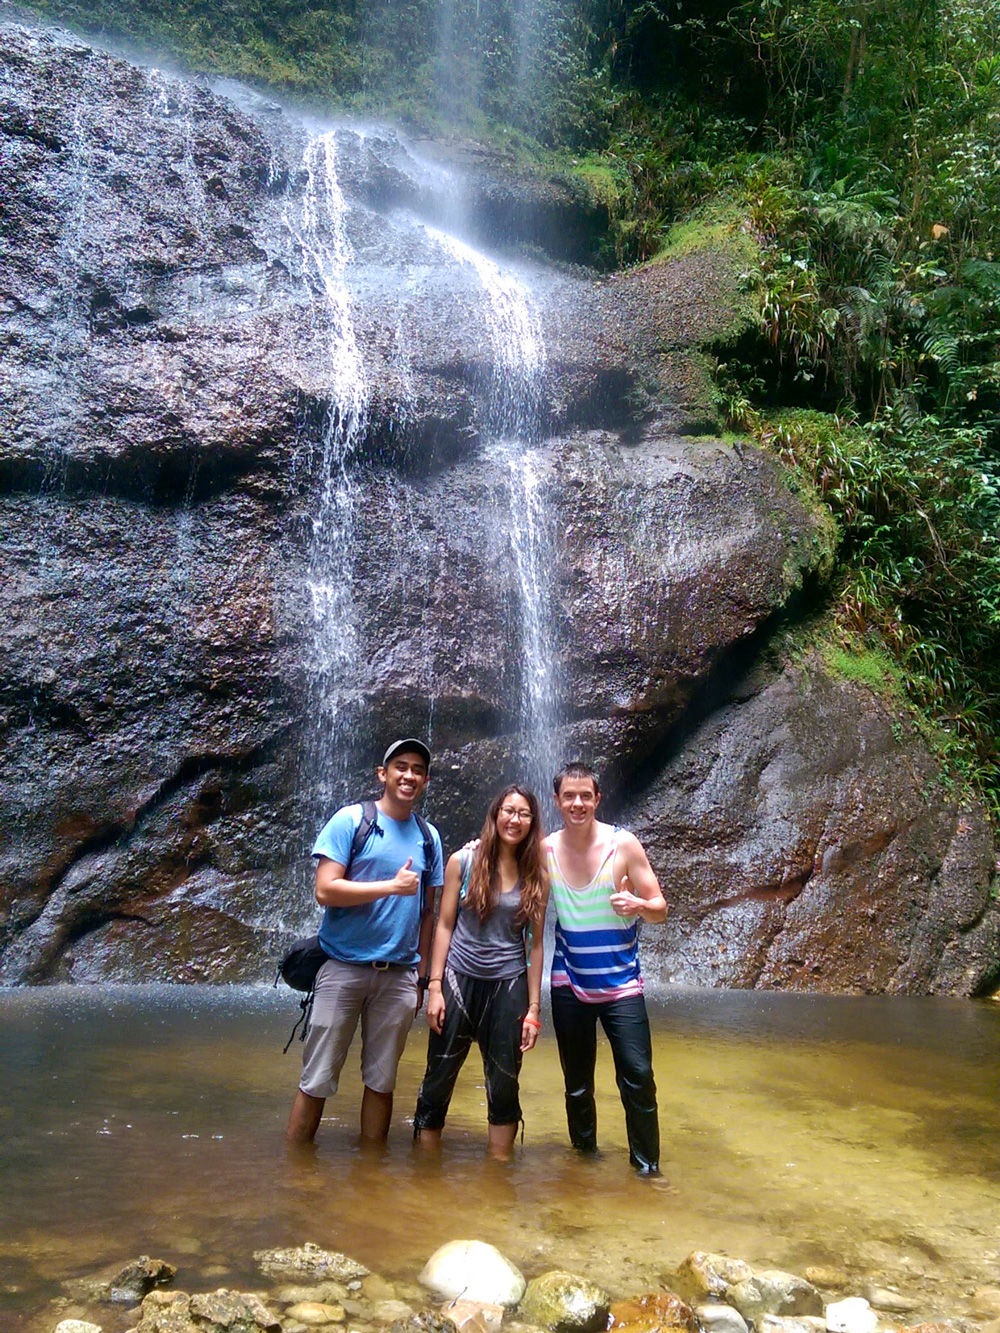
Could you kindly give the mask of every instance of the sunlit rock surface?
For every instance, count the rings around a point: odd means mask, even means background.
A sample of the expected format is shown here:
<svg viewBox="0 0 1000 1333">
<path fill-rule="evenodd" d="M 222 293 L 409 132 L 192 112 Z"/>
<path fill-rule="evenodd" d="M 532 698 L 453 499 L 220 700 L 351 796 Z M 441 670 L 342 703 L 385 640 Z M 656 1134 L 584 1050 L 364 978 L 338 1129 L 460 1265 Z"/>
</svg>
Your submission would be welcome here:
<svg viewBox="0 0 1000 1333">
<path fill-rule="evenodd" d="M 4 212 L 0 275 L 0 519 L 4 532 L 0 611 L 0 803 L 0 980 L 238 980 L 266 976 L 284 931 L 312 923 L 308 852 L 317 821 L 318 766 L 335 759 L 334 789 L 364 796 L 386 735 L 428 733 L 437 756 L 427 808 L 451 845 L 473 832 L 497 783 L 584 753 L 605 772 L 609 808 L 624 797 L 677 909 L 648 955 L 664 975 L 715 984 L 958 991 L 979 987 L 995 958 L 996 914 L 986 898 L 991 850 L 981 815 L 931 797 L 932 760 L 869 700 L 850 695 L 880 740 L 857 749 L 853 716 L 806 667 L 703 723 L 725 766 L 689 749 L 661 775 L 693 710 L 725 687 L 827 566 L 832 535 L 759 451 L 689 434 L 709 413 L 702 349 L 734 328 L 733 266 L 708 253 L 605 281 L 533 261 L 510 274 L 448 239 L 456 231 L 489 249 L 582 258 L 598 220 L 556 183 L 529 182 L 468 151 L 407 143 L 392 129 L 356 126 L 325 135 L 235 87 L 220 92 L 125 62 L 58 34 L 13 25 L 0 29 Z M 318 690 L 334 668 L 316 658 L 316 524 L 331 531 L 329 441 L 351 416 L 351 532 L 336 579 L 350 583 L 349 671 L 340 686 L 336 740 L 315 735 Z M 529 699 L 523 589 L 531 577 L 546 679 Z M 768 737 L 802 732 L 786 774 L 743 729 L 767 713 Z M 795 896 L 784 871 L 804 876 L 808 851 L 824 865 Z M 361 376 L 347 413 L 344 348 Z M 316 208 L 334 209 L 325 232 L 310 230 Z M 521 433 L 520 454 L 501 447 L 505 432 Z"/>
<path fill-rule="evenodd" d="M 990 974 L 1000 939 L 1000 916 L 991 893 L 995 852 L 983 812 L 963 806 L 912 726 L 860 684 L 832 677 L 817 658 L 769 675 L 760 671 L 682 740 L 676 753 L 625 812 L 628 824 L 644 840 L 674 906 L 665 926 L 646 935 L 643 947 L 653 973 L 687 984 L 867 992 L 973 993 Z"/>
</svg>

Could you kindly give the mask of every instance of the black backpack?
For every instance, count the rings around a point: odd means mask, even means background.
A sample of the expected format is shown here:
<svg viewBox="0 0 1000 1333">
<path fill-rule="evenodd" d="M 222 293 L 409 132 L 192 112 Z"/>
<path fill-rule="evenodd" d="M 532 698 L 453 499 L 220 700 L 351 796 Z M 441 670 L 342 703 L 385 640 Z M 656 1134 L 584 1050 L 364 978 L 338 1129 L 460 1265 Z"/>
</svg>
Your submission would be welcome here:
<svg viewBox="0 0 1000 1333">
<path fill-rule="evenodd" d="M 281 980 L 294 989 L 305 993 L 301 1004 L 302 1012 L 295 1024 L 284 1051 L 289 1049 L 299 1025 L 303 1024 L 300 1040 L 305 1039 L 318 971 L 329 957 L 320 944 L 318 934 L 296 939 L 279 961 L 274 986 Z M 351 864 L 371 836 L 382 836 L 383 831 L 378 822 L 378 812 L 375 801 L 362 802 L 362 816 L 352 840 L 345 877 L 349 878 Z M 425 910 L 429 891 L 433 887 L 430 882 L 434 856 L 433 836 L 426 820 L 420 814 L 413 812 L 422 836 L 424 847 L 424 870 L 421 877 L 421 913 Z"/>
</svg>

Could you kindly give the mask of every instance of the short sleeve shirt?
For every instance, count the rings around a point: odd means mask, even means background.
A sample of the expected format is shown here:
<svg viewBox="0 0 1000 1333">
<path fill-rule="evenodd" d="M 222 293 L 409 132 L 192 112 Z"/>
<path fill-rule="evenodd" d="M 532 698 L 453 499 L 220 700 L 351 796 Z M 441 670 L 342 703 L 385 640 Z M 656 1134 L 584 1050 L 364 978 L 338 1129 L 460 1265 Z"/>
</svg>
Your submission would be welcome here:
<svg viewBox="0 0 1000 1333">
<path fill-rule="evenodd" d="M 332 957 L 345 962 L 385 962 L 414 965 L 420 960 L 417 948 L 423 896 L 419 890 L 412 896 L 388 896 L 352 907 L 326 907 L 319 936 L 324 951 Z M 414 816 L 399 822 L 379 811 L 376 825 L 350 865 L 348 878 L 358 883 L 391 880 L 402 865 L 412 858 L 412 870 L 434 889 L 443 883 L 443 858 L 441 841 L 437 829 L 430 824 L 433 848 L 429 877 L 424 879 L 425 862 L 424 839 Z M 313 857 L 326 857 L 344 866 L 350 862 L 351 845 L 364 813 L 361 803 L 340 808 L 322 829 L 313 848 Z"/>
</svg>

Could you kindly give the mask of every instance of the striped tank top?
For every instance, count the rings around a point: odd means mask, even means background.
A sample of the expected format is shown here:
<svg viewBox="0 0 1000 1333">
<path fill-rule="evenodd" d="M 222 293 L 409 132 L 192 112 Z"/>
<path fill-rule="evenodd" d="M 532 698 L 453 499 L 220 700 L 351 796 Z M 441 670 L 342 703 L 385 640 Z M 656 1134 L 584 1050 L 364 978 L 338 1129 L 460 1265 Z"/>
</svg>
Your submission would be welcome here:
<svg viewBox="0 0 1000 1333">
<path fill-rule="evenodd" d="M 643 993 L 643 981 L 639 964 L 637 918 L 627 919 L 616 916 L 610 904 L 610 896 L 615 890 L 613 870 L 621 830 L 616 828 L 609 851 L 591 882 L 580 890 L 567 885 L 552 847 L 547 850 L 550 876 L 550 894 L 556 912 L 555 943 L 551 974 L 551 987 L 570 987 L 579 1000 L 598 1003 Z"/>
</svg>

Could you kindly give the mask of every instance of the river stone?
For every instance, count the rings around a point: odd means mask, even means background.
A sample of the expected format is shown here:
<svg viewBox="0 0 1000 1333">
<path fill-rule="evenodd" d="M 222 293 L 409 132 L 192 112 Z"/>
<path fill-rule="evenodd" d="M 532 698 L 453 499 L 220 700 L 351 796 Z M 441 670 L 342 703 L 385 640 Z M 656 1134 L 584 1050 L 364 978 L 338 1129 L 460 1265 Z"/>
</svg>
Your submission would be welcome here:
<svg viewBox="0 0 1000 1333">
<path fill-rule="evenodd" d="M 752 1269 L 745 1261 L 710 1252 L 694 1251 L 688 1255 L 678 1268 L 675 1277 L 675 1285 L 680 1294 L 693 1303 L 728 1299 L 729 1288 L 752 1278 Z"/>
<path fill-rule="evenodd" d="M 259 1268 L 268 1276 L 326 1279 L 342 1282 L 349 1282 L 367 1277 L 370 1270 L 342 1253 L 324 1250 L 312 1242 L 307 1242 L 300 1246 L 292 1248 L 280 1248 L 255 1252 L 253 1257 Z"/>
<path fill-rule="evenodd" d="M 407 1320 L 415 1313 L 412 1307 L 405 1302 L 395 1299 L 385 1299 L 377 1301 L 373 1304 L 371 1312 L 373 1320 L 378 1323 L 389 1324 Z"/>
<path fill-rule="evenodd" d="M 779 1270 L 755 1270 L 752 1277 L 729 1286 L 727 1298 L 749 1322 L 757 1323 L 764 1314 L 783 1316 L 822 1315 L 823 1303 L 819 1292 L 802 1277 Z"/>
<path fill-rule="evenodd" d="M 518 1304 L 525 1292 L 525 1281 L 519 1270 L 493 1246 L 478 1240 L 456 1240 L 447 1243 L 434 1252 L 419 1275 L 420 1283 L 443 1299 L 463 1299 L 512 1307 Z"/>
<path fill-rule="evenodd" d="M 301 1302 L 313 1302 L 339 1304 L 349 1298 L 348 1288 L 343 1284 L 333 1281 L 316 1284 L 283 1286 L 275 1290 L 272 1294 L 274 1300 L 285 1305 L 291 1305 Z"/>
<path fill-rule="evenodd" d="M 763 1314 L 755 1325 L 759 1333 L 822 1333 L 826 1326 L 824 1318 L 820 1316 L 784 1316 L 769 1314 Z"/>
<path fill-rule="evenodd" d="M 217 1292 L 192 1295 L 181 1292 L 152 1291 L 143 1299 L 140 1317 L 135 1333 L 277 1333 L 281 1326 L 280 1320 L 272 1314 L 256 1294 L 234 1292 L 220 1288 Z"/>
<path fill-rule="evenodd" d="M 57 1324 L 52 1333 L 103 1333 L 100 1325 L 77 1319 L 66 1319 Z"/>
<path fill-rule="evenodd" d="M 502 1323 L 506 1307 L 502 1304 L 483 1302 L 466 1299 L 458 1299 L 449 1302 L 442 1307 L 442 1313 L 452 1320 L 460 1330 L 467 1330 L 474 1327 L 488 1333 L 497 1333 Z"/>
<path fill-rule="evenodd" d="M 817 1287 L 841 1290 L 849 1286 L 851 1282 L 850 1276 L 844 1269 L 823 1265 L 814 1265 L 804 1268 L 804 1277 Z"/>
<path fill-rule="evenodd" d="M 870 1284 L 863 1287 L 863 1295 L 873 1307 L 880 1311 L 903 1314 L 910 1313 L 919 1308 L 920 1302 L 893 1289 Z"/>
<path fill-rule="evenodd" d="M 308 1326 L 318 1326 L 343 1323 L 345 1319 L 345 1311 L 343 1306 L 311 1301 L 304 1301 L 291 1306 L 286 1312 L 287 1318 Z"/>
<path fill-rule="evenodd" d="M 827 1333 L 874 1333 L 878 1323 L 878 1316 L 866 1299 L 859 1297 L 850 1297 L 828 1304 L 825 1310 Z"/>
<path fill-rule="evenodd" d="M 995 1318 L 1000 1316 L 1000 1287 L 984 1286 L 974 1290 L 971 1300 L 971 1309 L 975 1314 Z"/>
<path fill-rule="evenodd" d="M 708 1302 L 696 1306 L 694 1312 L 699 1323 L 706 1333 L 748 1333 L 748 1325 L 739 1311 L 730 1305 L 718 1302 Z"/>
<path fill-rule="evenodd" d="M 528 1283 L 518 1309 L 518 1314 L 522 1319 L 552 1330 L 556 1333 L 592 1333 L 607 1326 L 610 1303 L 610 1296 L 603 1289 L 583 1278 L 561 1270 L 551 1270 Z"/>
<path fill-rule="evenodd" d="M 124 1266 L 108 1283 L 108 1299 L 113 1302 L 126 1304 L 139 1303 L 145 1295 L 156 1287 L 168 1285 L 177 1274 L 174 1266 L 160 1259 L 152 1259 L 144 1255 Z"/>
<path fill-rule="evenodd" d="M 361 1292 L 365 1298 L 371 1301 L 387 1301 L 396 1299 L 397 1293 L 395 1286 L 379 1274 L 370 1272 L 361 1283 Z"/>
<path fill-rule="evenodd" d="M 655 1333 L 659 1330 L 683 1329 L 695 1333 L 697 1325 L 692 1309 L 679 1297 L 670 1292 L 658 1292 L 616 1301 L 610 1307 L 610 1329 L 628 1330 L 628 1333 Z"/>
</svg>

